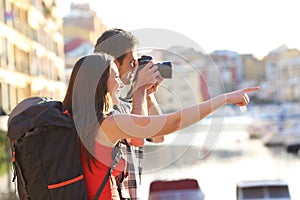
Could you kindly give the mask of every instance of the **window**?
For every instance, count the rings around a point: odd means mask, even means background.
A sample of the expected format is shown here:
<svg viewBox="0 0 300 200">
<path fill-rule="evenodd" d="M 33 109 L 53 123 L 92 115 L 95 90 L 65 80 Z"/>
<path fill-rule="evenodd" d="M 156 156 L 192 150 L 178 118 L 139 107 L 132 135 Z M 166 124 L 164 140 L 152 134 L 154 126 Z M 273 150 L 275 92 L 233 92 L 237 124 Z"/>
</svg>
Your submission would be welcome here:
<svg viewBox="0 0 300 200">
<path fill-rule="evenodd" d="M 8 87 L 10 87 L 6 84 L 2 84 L 1 87 L 1 97 L 2 109 L 5 113 L 9 113 L 10 109 L 9 100 L 9 92 Z"/>
<path fill-rule="evenodd" d="M 3 107 L 3 103 L 2 98 L 3 97 L 2 92 L 2 85 L 0 82 L 0 117 L 1 115 L 5 115 L 8 114 L 4 111 Z"/>
<path fill-rule="evenodd" d="M 4 48 L 5 50 L 4 45 L 4 40 L 1 36 L 0 38 L 0 68 L 4 66 L 4 60 L 5 54 L 4 51 L 5 53 Z"/>
</svg>

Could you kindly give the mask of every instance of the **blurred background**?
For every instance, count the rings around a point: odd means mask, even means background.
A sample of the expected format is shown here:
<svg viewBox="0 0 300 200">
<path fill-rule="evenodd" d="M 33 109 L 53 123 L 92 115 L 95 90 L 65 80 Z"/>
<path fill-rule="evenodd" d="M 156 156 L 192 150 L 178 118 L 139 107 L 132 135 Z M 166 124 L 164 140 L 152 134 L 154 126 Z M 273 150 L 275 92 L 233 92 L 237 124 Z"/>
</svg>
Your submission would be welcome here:
<svg viewBox="0 0 300 200">
<path fill-rule="evenodd" d="M 300 14 L 297 10 L 296 1 L 278 1 L 274 2 L 258 1 L 213 0 L 196 2 L 192 1 L 105 1 L 9 0 L 0 0 L 0 147 L 1 151 L 0 162 L 0 192 L 4 195 L 14 191 L 15 186 L 11 181 L 11 167 L 6 135 L 8 114 L 23 99 L 30 96 L 48 96 L 58 100 L 63 99 L 73 64 L 83 55 L 93 52 L 93 46 L 102 32 L 110 28 L 118 28 L 146 34 L 148 39 L 162 44 L 163 48 L 150 44 L 146 51 L 158 61 L 173 60 L 173 78 L 166 80 L 156 94 L 157 99 L 164 113 L 171 112 L 180 108 L 203 101 L 215 95 L 244 87 L 261 85 L 260 91 L 249 94 L 252 100 L 245 113 L 235 107 L 227 106 L 191 128 L 167 137 L 165 142 L 160 145 L 146 144 L 145 149 L 145 167 L 142 185 L 142 194 L 147 198 L 150 183 L 155 180 L 162 179 L 196 178 L 207 199 L 236 199 L 235 192 L 237 183 L 242 180 L 283 179 L 288 181 L 292 197 L 299 198 L 296 187 L 300 174 L 295 172 L 299 165 L 300 128 L 298 124 L 300 107 L 300 47 L 298 19 Z M 157 33 L 169 33 L 175 37 L 164 44 L 165 37 L 151 36 L 149 28 Z"/>
</svg>

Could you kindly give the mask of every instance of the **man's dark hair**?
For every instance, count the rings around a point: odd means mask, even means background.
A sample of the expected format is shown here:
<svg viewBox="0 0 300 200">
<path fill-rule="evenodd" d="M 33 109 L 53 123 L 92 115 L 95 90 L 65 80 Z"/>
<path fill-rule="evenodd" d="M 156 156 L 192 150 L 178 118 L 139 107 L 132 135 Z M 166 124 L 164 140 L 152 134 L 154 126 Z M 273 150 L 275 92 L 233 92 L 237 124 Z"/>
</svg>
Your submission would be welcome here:
<svg viewBox="0 0 300 200">
<path fill-rule="evenodd" d="M 138 42 L 134 35 L 131 33 L 122 29 L 114 28 L 104 32 L 97 40 L 96 44 L 94 48 L 94 52 L 102 52 L 111 55 L 121 63 L 122 63 L 123 60 L 127 52 L 133 49 Z"/>
</svg>

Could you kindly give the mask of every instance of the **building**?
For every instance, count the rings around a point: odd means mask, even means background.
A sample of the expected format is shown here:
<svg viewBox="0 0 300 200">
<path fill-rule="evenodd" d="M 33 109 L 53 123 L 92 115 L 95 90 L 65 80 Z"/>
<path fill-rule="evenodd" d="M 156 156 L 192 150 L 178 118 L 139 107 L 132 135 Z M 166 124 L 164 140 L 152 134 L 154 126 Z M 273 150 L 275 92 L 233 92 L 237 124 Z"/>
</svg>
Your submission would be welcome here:
<svg viewBox="0 0 300 200">
<path fill-rule="evenodd" d="M 65 45 L 64 48 L 66 68 L 65 73 L 66 77 L 65 78 L 67 84 L 73 67 L 77 60 L 82 56 L 93 52 L 94 46 L 98 37 L 104 32 L 107 28 L 102 22 L 100 18 L 97 16 L 96 12 L 91 9 L 88 3 L 83 3 L 79 4 L 71 3 L 70 11 L 67 15 L 63 17 L 63 29 L 64 41 Z"/>
<path fill-rule="evenodd" d="M 239 84 L 240 84 L 243 78 L 243 64 L 241 56 L 237 53 L 232 51 L 224 50 L 218 50 L 211 53 L 210 52 L 210 56 L 215 64 L 216 64 L 222 80 L 223 80 L 225 91 L 228 92 L 239 88 Z"/>
<path fill-rule="evenodd" d="M 78 37 L 74 38 L 73 38 L 67 41 L 64 46 L 65 58 L 66 67 L 65 70 L 65 80 L 66 84 L 68 84 L 72 70 L 74 65 L 80 57 L 87 54 L 92 53 L 94 48 L 93 44 Z"/>
<path fill-rule="evenodd" d="M 200 52 L 196 52 L 193 48 L 187 48 L 180 46 L 173 46 L 166 50 L 154 50 L 151 54 L 155 59 L 156 62 L 158 62 L 170 60 L 172 63 L 172 79 L 165 79 L 156 94 L 157 101 L 159 102 L 160 106 L 165 113 L 171 112 L 187 106 L 193 105 L 202 101 L 207 98 L 209 92 L 207 87 L 206 78 L 208 77 L 204 77 L 202 71 L 206 71 L 207 61 L 207 56 L 206 56 Z"/>
<path fill-rule="evenodd" d="M 73 38 L 78 38 L 78 37 L 93 44 L 95 43 L 100 34 L 102 34 L 107 28 L 102 22 L 102 21 L 97 15 L 95 11 L 90 8 L 89 3 L 83 3 L 79 4 L 71 3 L 70 11 L 67 15 L 63 17 L 63 31 L 64 37 L 66 41 Z"/>
<path fill-rule="evenodd" d="M 285 102 L 300 101 L 300 78 L 299 80 L 300 74 L 300 51 L 297 49 L 289 49 L 287 46 L 283 45 L 272 51 L 263 59 L 265 63 L 266 73 L 266 83 L 264 84 L 266 92 L 265 93 L 265 98 L 274 101 L 281 102 Z"/>
<path fill-rule="evenodd" d="M 25 98 L 31 96 L 47 96 L 61 100 L 65 93 L 64 72 L 64 54 L 63 49 L 62 20 L 56 15 L 56 7 L 55 0 L 0 0 L 0 67 L 0 105 L 1 115 L 6 115 L 21 101 Z"/>
<path fill-rule="evenodd" d="M 265 66 L 264 61 L 258 59 L 251 54 L 243 54 L 241 56 L 243 64 L 243 84 L 247 84 L 247 86 L 260 84 L 262 82 L 265 80 L 266 73 L 265 70 Z"/>
</svg>

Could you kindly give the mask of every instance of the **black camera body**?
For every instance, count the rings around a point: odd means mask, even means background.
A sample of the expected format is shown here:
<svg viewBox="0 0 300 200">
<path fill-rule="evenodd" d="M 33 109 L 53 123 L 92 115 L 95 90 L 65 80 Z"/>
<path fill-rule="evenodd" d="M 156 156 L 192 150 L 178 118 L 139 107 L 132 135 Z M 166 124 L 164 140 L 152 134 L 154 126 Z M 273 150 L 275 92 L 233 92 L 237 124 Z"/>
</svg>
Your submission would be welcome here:
<svg viewBox="0 0 300 200">
<path fill-rule="evenodd" d="M 170 61 L 165 61 L 153 64 L 153 65 L 159 66 L 158 67 L 158 71 L 159 71 L 161 76 L 165 79 L 171 79 L 172 77 L 172 62 Z M 145 67 L 145 66 L 149 61 L 153 59 L 151 56 L 147 55 L 143 55 L 138 59 L 138 63 L 139 65 L 136 74 L 136 76 L 139 71 L 140 70 Z"/>
</svg>

